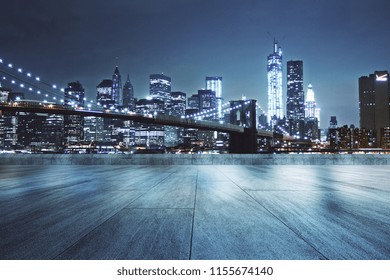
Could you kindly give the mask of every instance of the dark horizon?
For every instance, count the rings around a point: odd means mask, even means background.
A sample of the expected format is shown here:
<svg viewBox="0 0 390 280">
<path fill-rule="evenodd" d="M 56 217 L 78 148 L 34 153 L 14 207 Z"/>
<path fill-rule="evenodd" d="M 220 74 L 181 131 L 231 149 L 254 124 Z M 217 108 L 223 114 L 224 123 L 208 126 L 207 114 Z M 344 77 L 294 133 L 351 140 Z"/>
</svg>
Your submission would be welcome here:
<svg viewBox="0 0 390 280">
<path fill-rule="evenodd" d="M 337 116 L 338 123 L 359 125 L 358 106 L 358 78 L 380 70 L 389 70 L 390 60 L 388 52 L 390 48 L 390 39 L 383 31 L 390 23 L 390 18 L 387 13 L 390 3 L 384 0 L 377 0 L 363 3 L 350 0 L 342 1 L 280 1 L 280 6 L 276 6 L 273 1 L 202 1 L 179 0 L 125 2 L 117 0 L 109 1 L 55 2 L 42 0 L 31 2 L 16 0 L 3 5 L 0 13 L 1 31 L 0 57 L 64 88 L 69 82 L 80 81 L 86 90 L 87 99 L 96 99 L 96 86 L 104 79 L 111 78 L 117 62 L 123 79 L 129 74 L 135 90 L 135 97 L 143 98 L 149 94 L 149 74 L 164 73 L 172 78 L 172 91 L 183 91 L 189 96 L 204 88 L 206 76 L 221 76 L 223 80 L 223 97 L 226 101 L 240 99 L 242 95 L 258 100 L 263 108 L 267 109 L 267 89 L 266 58 L 272 51 L 274 38 L 278 39 L 283 51 L 283 101 L 284 113 L 286 106 L 286 65 L 288 60 L 302 60 L 304 71 L 304 89 L 306 93 L 308 84 L 312 84 L 318 106 L 321 110 L 321 128 L 327 128 L 331 116 Z"/>
</svg>

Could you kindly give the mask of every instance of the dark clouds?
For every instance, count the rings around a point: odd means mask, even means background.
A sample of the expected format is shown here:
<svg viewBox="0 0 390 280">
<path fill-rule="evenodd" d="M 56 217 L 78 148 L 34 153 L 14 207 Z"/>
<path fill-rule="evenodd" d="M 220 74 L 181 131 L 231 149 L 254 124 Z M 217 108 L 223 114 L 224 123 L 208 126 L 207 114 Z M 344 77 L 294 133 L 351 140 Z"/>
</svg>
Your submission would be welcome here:
<svg viewBox="0 0 390 280">
<path fill-rule="evenodd" d="M 281 42 L 284 54 L 284 67 L 287 60 L 301 58 L 304 62 L 305 88 L 309 82 L 313 83 L 317 101 L 322 110 L 322 124 L 327 125 L 330 115 L 339 116 L 339 123 L 358 123 L 357 79 L 376 70 L 389 69 L 390 61 L 389 57 L 390 41 L 388 34 L 390 2 L 386 0 L 363 1 L 311 0 L 274 1 L 270 0 L 151 0 L 97 0 L 69 1 L 38 0 L 32 1 L 16 0 L 10 1 L 0 0 L 1 5 L 0 14 L 0 57 L 25 67 L 53 82 L 65 85 L 72 80 L 80 80 L 87 90 L 87 96 L 95 98 L 95 87 L 101 80 L 112 76 L 117 56 L 122 75 L 130 74 L 137 97 L 146 96 L 148 89 L 148 74 L 163 72 L 173 78 L 173 90 L 180 90 L 192 94 L 204 86 L 204 76 L 209 75 L 222 75 L 224 82 L 223 94 L 226 99 L 238 99 L 243 95 L 259 100 L 266 109 L 266 57 L 272 50 L 273 35 Z"/>
</svg>

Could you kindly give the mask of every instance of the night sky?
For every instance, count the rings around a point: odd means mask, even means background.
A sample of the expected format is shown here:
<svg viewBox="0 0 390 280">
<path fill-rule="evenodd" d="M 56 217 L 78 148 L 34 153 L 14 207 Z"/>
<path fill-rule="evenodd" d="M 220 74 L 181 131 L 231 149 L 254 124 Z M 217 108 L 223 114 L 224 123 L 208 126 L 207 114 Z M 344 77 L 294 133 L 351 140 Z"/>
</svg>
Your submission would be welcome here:
<svg viewBox="0 0 390 280">
<path fill-rule="evenodd" d="M 330 115 L 336 115 L 340 125 L 347 124 L 359 125 L 358 108 L 358 78 L 378 70 L 390 70 L 390 0 L 359 1 L 355 0 L 278 0 L 109 0 L 69 0 L 65 1 L 49 0 L 0 0 L 0 58 L 62 87 L 66 87 L 67 83 L 78 80 L 84 85 L 88 99 L 96 99 L 96 86 L 103 79 L 111 78 L 118 58 L 123 84 L 128 73 L 135 89 L 135 97 L 142 98 L 148 96 L 148 78 L 151 73 L 164 73 L 172 78 L 172 90 L 186 92 L 188 96 L 205 87 L 205 76 L 223 76 L 223 96 L 225 100 L 240 99 L 242 95 L 258 100 L 263 108 L 267 109 L 267 77 L 266 73 L 267 57 L 273 50 L 273 38 L 278 39 L 283 51 L 284 110 L 286 97 L 286 62 L 291 59 L 304 61 L 304 88 L 311 82 L 315 92 L 317 104 L 321 109 L 321 128 L 328 127 Z"/>
</svg>

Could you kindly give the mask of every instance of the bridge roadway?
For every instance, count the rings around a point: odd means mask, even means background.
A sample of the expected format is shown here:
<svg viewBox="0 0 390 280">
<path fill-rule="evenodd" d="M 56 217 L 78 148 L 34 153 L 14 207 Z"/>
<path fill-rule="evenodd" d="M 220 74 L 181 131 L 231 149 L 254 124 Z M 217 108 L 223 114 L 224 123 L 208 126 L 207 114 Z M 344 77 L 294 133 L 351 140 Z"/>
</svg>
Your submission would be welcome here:
<svg viewBox="0 0 390 280">
<path fill-rule="evenodd" d="M 105 118 L 109 118 L 136 121 L 135 122 L 182 127 L 189 128 L 194 128 L 203 130 L 218 131 L 228 133 L 244 133 L 244 127 L 230 124 L 223 124 L 211 121 L 180 118 L 172 116 L 160 115 L 155 116 L 148 114 L 145 115 L 133 113 L 117 113 L 110 111 L 100 111 L 84 109 L 71 109 L 60 106 L 62 105 L 45 104 L 34 106 L 9 105 L 4 103 L 0 103 L 0 111 L 23 112 L 46 113 L 51 114 L 70 115 L 93 116 Z M 257 130 L 257 137 L 273 138 L 277 135 L 272 132 L 263 130 Z M 293 140 L 293 138 L 287 135 L 277 134 L 278 137 L 284 140 Z"/>
<path fill-rule="evenodd" d="M 390 259 L 390 179 L 387 166 L 319 165 L 304 166 L 300 165 L 267 166 L 245 165 L 115 165 L 98 166 L 94 165 L 0 165 L 0 259 L 227 259 Z"/>
</svg>

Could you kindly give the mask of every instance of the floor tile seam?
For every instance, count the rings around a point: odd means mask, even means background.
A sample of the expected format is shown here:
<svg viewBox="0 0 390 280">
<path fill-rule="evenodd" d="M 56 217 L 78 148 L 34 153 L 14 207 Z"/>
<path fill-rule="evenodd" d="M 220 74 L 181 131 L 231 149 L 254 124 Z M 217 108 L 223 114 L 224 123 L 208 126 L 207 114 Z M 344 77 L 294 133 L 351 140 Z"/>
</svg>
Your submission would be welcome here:
<svg viewBox="0 0 390 280">
<path fill-rule="evenodd" d="M 173 171 L 163 178 L 163 179 L 141 194 L 133 199 L 130 203 L 119 209 L 112 215 L 94 227 L 83 235 L 61 252 L 52 259 L 56 259 L 67 251 L 73 247 L 84 238 L 85 238 L 99 227 L 103 225 L 120 213 L 122 211 L 129 208 L 127 208 L 127 207 L 136 200 L 138 199 L 146 193 L 168 178 L 168 177 L 174 173 L 174 171 Z"/>
<path fill-rule="evenodd" d="M 155 188 L 160 184 L 165 181 L 168 177 L 174 173 L 176 172 L 174 171 L 170 173 L 167 176 L 163 177 L 163 179 L 157 182 L 149 188 L 147 190 L 143 191 L 143 193 L 135 199 L 133 200 L 124 207 L 122 208 L 127 208 L 136 200 L 143 196 L 147 193 L 151 191 L 151 190 Z"/>
<path fill-rule="evenodd" d="M 197 168 L 196 180 L 194 196 L 194 202 L 192 220 L 191 231 L 189 249 L 189 255 L 188 259 L 191 260 L 192 258 L 193 237 L 194 232 L 195 220 L 196 203 L 197 199 L 198 179 L 199 169 Z"/>
<path fill-rule="evenodd" d="M 78 238 L 77 240 L 67 247 L 61 252 L 56 255 L 56 256 L 52 258 L 53 260 L 57 259 L 63 254 L 67 251 L 71 249 L 73 247 L 83 239 L 85 238 L 97 229 L 105 224 L 110 220 L 116 216 L 122 211 L 125 209 L 123 208 L 121 208 L 112 215 L 94 227 L 83 235 Z"/>
<path fill-rule="evenodd" d="M 312 244 L 297 232 L 293 229 L 287 224 L 283 221 L 275 214 L 273 212 L 263 205 L 253 197 L 253 196 L 243 189 L 226 175 L 227 174 L 222 174 L 226 177 L 235 185 L 242 191 L 247 195 L 253 200 L 254 200 L 256 204 L 257 204 L 263 208 L 287 228 L 301 239 L 307 244 L 316 252 L 325 259 L 328 260 L 328 258 L 323 254 Z"/>
<path fill-rule="evenodd" d="M 98 228 L 105 224 L 110 220 L 116 216 L 122 211 L 126 209 L 126 206 L 125 206 L 121 208 L 120 208 L 114 213 L 107 218 L 105 220 L 98 224 L 94 227 L 79 238 L 65 249 L 54 257 L 54 258 L 51 259 L 56 259 L 63 254 L 68 250 L 75 246 L 78 243 L 84 238 L 85 238 L 94 231 Z M 145 193 L 143 193 L 138 196 L 132 199 L 131 203 L 143 195 Z"/>
</svg>

